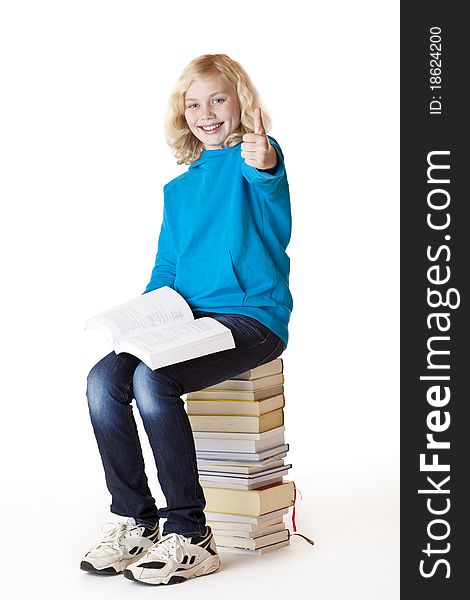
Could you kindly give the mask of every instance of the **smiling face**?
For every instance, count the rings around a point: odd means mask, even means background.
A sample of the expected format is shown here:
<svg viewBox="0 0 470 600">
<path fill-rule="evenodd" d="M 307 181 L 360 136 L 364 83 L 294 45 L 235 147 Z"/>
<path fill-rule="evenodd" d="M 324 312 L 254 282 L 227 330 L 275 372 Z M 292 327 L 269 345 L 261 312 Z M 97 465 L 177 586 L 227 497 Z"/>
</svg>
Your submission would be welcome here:
<svg viewBox="0 0 470 600">
<path fill-rule="evenodd" d="M 240 123 L 240 107 L 237 93 L 234 85 L 226 79 L 222 74 L 209 78 L 197 80 L 192 82 L 185 95 L 185 118 L 192 133 L 203 143 L 204 149 L 218 149 L 223 147 L 223 143 L 229 134 L 236 130 Z"/>
</svg>

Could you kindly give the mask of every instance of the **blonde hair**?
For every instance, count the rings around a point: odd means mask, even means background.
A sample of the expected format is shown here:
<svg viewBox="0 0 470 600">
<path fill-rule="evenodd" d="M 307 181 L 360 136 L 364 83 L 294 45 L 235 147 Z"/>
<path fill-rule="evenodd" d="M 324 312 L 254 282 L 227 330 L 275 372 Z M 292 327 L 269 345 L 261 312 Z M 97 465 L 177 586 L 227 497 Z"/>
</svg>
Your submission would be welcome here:
<svg viewBox="0 0 470 600">
<path fill-rule="evenodd" d="M 177 160 L 177 164 L 190 164 L 199 158 L 203 148 L 203 143 L 190 131 L 185 118 L 185 94 L 194 80 L 209 78 L 221 74 L 235 86 L 239 101 L 241 114 L 239 127 L 228 136 L 223 143 L 223 147 L 231 147 L 236 145 L 242 140 L 244 133 L 254 132 L 254 110 L 258 105 L 261 109 L 266 132 L 271 128 L 271 118 L 262 104 L 258 93 L 249 76 L 240 64 L 225 54 L 205 54 L 194 59 L 183 70 L 170 96 L 165 125 L 166 140 Z"/>
</svg>

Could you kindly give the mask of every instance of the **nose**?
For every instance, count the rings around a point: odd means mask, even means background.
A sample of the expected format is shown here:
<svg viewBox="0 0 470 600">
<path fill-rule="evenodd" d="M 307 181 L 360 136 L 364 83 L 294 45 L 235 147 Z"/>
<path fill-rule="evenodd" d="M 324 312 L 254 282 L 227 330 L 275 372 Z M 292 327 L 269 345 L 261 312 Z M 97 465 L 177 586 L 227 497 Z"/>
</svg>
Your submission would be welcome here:
<svg viewBox="0 0 470 600">
<path fill-rule="evenodd" d="M 214 118 L 216 117 L 215 112 L 212 105 L 208 104 L 209 105 L 205 105 L 201 106 L 200 114 L 200 118 L 204 119 L 205 118 Z"/>
</svg>

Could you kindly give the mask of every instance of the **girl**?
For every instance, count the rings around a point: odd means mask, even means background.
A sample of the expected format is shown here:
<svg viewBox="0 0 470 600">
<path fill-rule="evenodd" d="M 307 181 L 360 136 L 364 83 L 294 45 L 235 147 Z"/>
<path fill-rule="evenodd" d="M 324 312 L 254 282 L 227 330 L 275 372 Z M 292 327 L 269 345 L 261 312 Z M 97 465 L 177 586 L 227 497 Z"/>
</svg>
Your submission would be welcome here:
<svg viewBox="0 0 470 600">
<path fill-rule="evenodd" d="M 231 329 L 236 347 L 153 370 L 134 356 L 111 352 L 94 366 L 87 379 L 87 398 L 91 419 L 105 473 L 106 483 L 112 497 L 111 512 L 128 518 L 123 522 L 112 524 L 104 539 L 86 554 L 80 566 L 83 570 L 104 573 L 123 573 L 127 578 L 153 584 L 174 583 L 217 571 L 221 565 L 211 530 L 204 520 L 205 497 L 199 482 L 195 448 L 191 427 L 181 396 L 188 392 L 203 389 L 279 357 L 288 345 L 288 324 L 293 304 L 288 285 L 290 260 L 285 251 L 291 235 L 290 196 L 282 152 L 276 140 L 266 134 L 270 119 L 262 113 L 257 92 L 243 67 L 224 53 L 197 57 L 184 69 L 171 96 L 166 127 L 167 140 L 179 164 L 189 164 L 187 171 L 164 185 L 164 208 L 155 264 L 145 293 L 166 285 L 180 293 L 190 305 L 195 318 L 209 315 Z M 151 445 L 167 507 L 158 509 L 148 486 L 143 457 L 131 404 L 134 397 Z M 166 519 L 161 539 L 159 532 L 159 518 Z"/>
</svg>

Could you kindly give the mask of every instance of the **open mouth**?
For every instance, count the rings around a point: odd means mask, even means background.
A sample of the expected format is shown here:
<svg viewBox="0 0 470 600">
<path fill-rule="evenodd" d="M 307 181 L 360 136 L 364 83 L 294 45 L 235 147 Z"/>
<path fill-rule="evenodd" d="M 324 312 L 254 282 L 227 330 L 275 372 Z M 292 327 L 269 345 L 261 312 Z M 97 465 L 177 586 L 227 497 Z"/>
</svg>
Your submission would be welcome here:
<svg viewBox="0 0 470 600">
<path fill-rule="evenodd" d="M 220 128 L 223 123 L 224 122 L 220 122 L 220 123 L 213 124 L 206 126 L 199 126 L 200 129 L 207 133 L 211 133 L 216 131 Z"/>
</svg>

